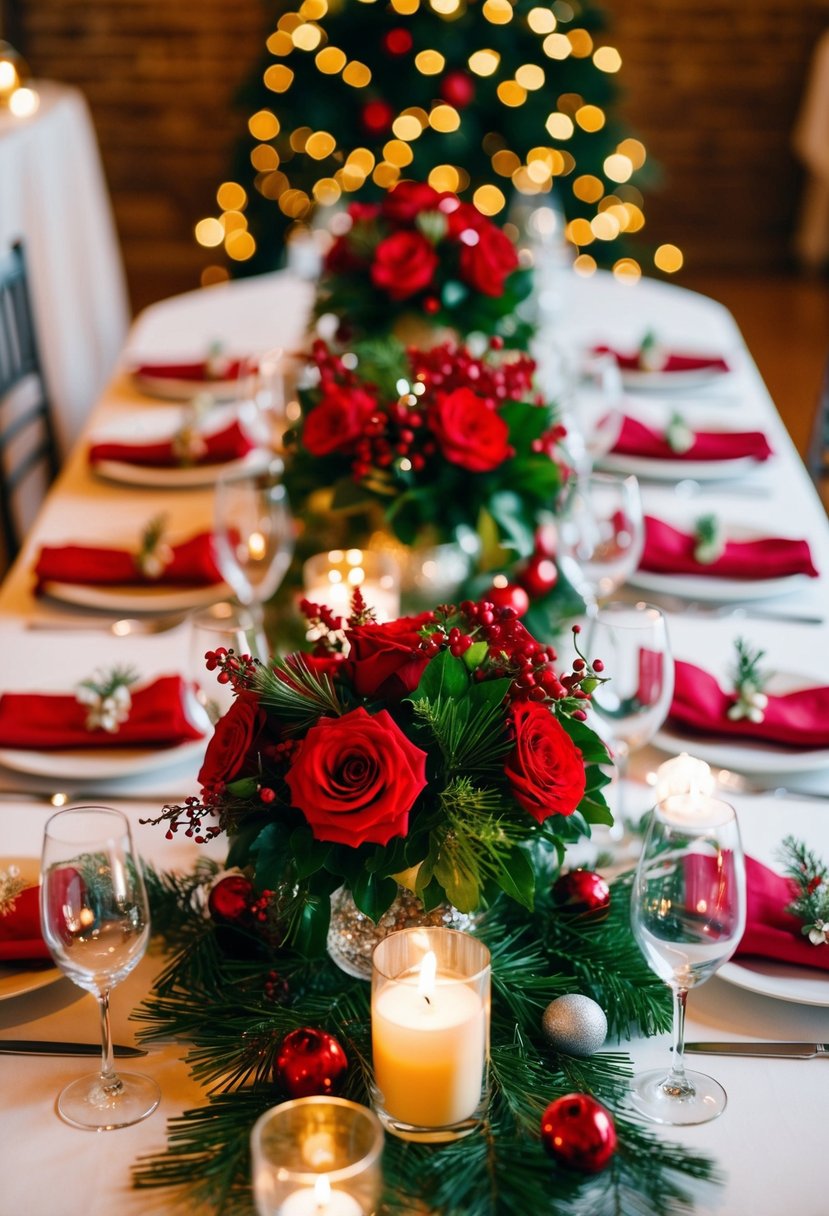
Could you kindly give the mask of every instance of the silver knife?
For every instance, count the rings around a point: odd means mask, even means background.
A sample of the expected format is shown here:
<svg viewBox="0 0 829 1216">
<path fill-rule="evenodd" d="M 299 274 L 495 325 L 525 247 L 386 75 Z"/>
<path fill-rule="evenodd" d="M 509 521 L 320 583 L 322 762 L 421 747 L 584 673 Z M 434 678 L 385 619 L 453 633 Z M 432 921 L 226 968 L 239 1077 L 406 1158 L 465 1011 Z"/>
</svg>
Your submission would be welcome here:
<svg viewBox="0 0 829 1216">
<path fill-rule="evenodd" d="M 0 1038 L 0 1054 L 59 1056 L 84 1056 L 101 1057 L 101 1044 L 55 1041 L 7 1039 Z M 145 1049 L 125 1045 L 115 1044 L 113 1050 L 115 1057 L 138 1057 L 148 1054 Z"/>
<path fill-rule="evenodd" d="M 829 1057 L 829 1044 L 819 1043 L 784 1042 L 756 1042 L 734 1041 L 732 1042 L 697 1042 L 685 1044 L 685 1051 L 690 1053 L 797 1059 L 808 1059 L 824 1056 Z"/>
</svg>

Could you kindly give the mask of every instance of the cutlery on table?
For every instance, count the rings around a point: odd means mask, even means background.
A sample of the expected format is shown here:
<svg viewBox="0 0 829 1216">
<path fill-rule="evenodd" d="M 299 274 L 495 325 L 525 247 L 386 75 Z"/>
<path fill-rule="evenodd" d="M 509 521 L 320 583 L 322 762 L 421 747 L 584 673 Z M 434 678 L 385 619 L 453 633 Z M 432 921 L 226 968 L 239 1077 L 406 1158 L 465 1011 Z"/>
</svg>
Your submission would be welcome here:
<svg viewBox="0 0 829 1216">
<path fill-rule="evenodd" d="M 92 1043 L 19 1039 L 0 1039 L 0 1054 L 59 1056 L 88 1056 L 97 1057 L 101 1055 L 101 1045 Z M 114 1043 L 113 1050 L 115 1057 L 140 1057 L 148 1054 L 146 1049 Z"/>
<path fill-rule="evenodd" d="M 736 1041 L 734 1042 L 694 1042 L 685 1044 L 685 1051 L 700 1054 L 714 1054 L 753 1057 L 785 1058 L 792 1059 L 809 1059 L 824 1056 L 829 1057 L 829 1044 L 792 1042 L 754 1042 Z"/>
<path fill-rule="evenodd" d="M 796 624 L 821 625 L 825 624 L 825 618 L 815 613 L 793 612 L 789 613 L 779 609 L 722 603 L 714 601 L 686 601 L 677 596 L 643 590 L 642 597 L 648 602 L 665 611 L 683 615 L 714 618 L 754 619 L 778 621 L 783 623 L 790 622 Z"/>
</svg>

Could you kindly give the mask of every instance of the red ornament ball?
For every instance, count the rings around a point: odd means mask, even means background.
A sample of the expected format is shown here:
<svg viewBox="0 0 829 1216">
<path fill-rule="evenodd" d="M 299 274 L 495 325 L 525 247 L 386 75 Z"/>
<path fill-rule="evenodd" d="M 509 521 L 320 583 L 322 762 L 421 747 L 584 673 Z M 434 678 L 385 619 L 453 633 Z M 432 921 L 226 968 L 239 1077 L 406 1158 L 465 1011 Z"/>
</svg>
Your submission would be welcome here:
<svg viewBox="0 0 829 1216">
<path fill-rule="evenodd" d="M 540 557 L 555 558 L 558 545 L 558 532 L 555 524 L 551 521 L 543 523 L 537 528 L 534 539 L 534 551 L 536 556 Z"/>
<path fill-rule="evenodd" d="M 254 889 L 252 884 L 245 876 L 231 874 L 218 880 L 212 888 L 208 897 L 208 909 L 212 918 L 219 923 L 234 924 L 248 913 L 254 898 Z"/>
<path fill-rule="evenodd" d="M 557 906 L 567 911 L 577 913 L 606 913 L 609 909 L 611 896 L 609 885 L 600 874 L 586 869 L 575 869 L 560 875 L 555 881 L 552 888 L 553 899 Z"/>
<path fill-rule="evenodd" d="M 458 70 L 448 73 L 441 82 L 440 89 L 440 94 L 444 101 L 459 109 L 463 109 L 472 103 L 475 97 L 475 85 L 473 80 L 466 72 Z"/>
<path fill-rule="evenodd" d="M 383 42 L 384 47 L 387 53 L 396 56 L 401 56 L 410 52 L 413 46 L 413 39 L 411 34 L 408 30 L 399 27 L 389 31 L 384 35 Z"/>
<path fill-rule="evenodd" d="M 617 1135 L 613 1118 L 604 1106 L 587 1094 L 571 1093 L 556 1100 L 547 1107 L 541 1119 L 541 1137 L 545 1150 L 560 1164 L 585 1173 L 598 1173 L 608 1165 L 617 1148 Z"/>
<path fill-rule="evenodd" d="M 367 132 L 376 135 L 382 135 L 390 129 L 394 118 L 394 109 L 387 103 L 380 100 L 374 100 L 366 103 L 363 108 L 361 117 L 363 125 Z"/>
<path fill-rule="evenodd" d="M 492 586 L 482 598 L 498 607 L 507 607 L 512 609 L 518 618 L 523 616 L 529 608 L 530 600 L 526 591 L 521 585 L 508 583 L 504 586 Z"/>
<path fill-rule="evenodd" d="M 521 584 L 531 599 L 542 598 L 550 593 L 558 582 L 558 571 L 555 561 L 550 557 L 538 554 L 529 559 L 519 576 Z"/>
<path fill-rule="evenodd" d="M 321 1095 L 330 1095 L 336 1093 L 348 1067 L 348 1061 L 344 1051 L 336 1038 L 325 1032 L 312 1027 L 302 1027 L 287 1034 L 281 1044 L 274 1068 L 274 1078 L 291 1098 Z"/>
</svg>

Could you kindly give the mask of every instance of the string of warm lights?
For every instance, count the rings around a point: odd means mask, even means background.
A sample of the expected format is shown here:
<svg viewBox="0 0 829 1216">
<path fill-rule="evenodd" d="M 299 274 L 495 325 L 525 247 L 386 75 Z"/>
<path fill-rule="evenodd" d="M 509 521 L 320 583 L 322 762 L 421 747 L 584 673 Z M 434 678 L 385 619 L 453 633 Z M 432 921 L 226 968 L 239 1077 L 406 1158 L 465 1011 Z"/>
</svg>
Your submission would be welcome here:
<svg viewBox="0 0 829 1216">
<path fill-rule="evenodd" d="M 204 247 L 222 249 L 231 262 L 261 269 L 275 261 L 280 238 L 306 231 L 318 208 L 330 208 L 355 191 L 386 191 L 404 177 L 428 180 L 436 189 L 470 193 L 474 205 L 487 217 L 506 212 L 512 195 L 543 196 L 555 189 L 566 217 L 565 238 L 573 245 L 575 271 L 586 274 L 607 263 L 622 280 L 638 279 L 643 267 L 619 242 L 645 228 L 644 200 L 636 179 L 647 174 L 645 145 L 621 130 L 614 113 L 615 77 L 622 67 L 620 51 L 602 39 L 600 9 L 581 0 L 559 0 L 543 5 L 534 0 L 302 0 L 297 10 L 282 12 L 266 40 L 266 56 L 255 80 L 262 104 L 249 118 L 246 146 L 235 180 L 224 181 L 215 195 L 220 212 L 196 224 L 196 239 Z M 655 268 L 671 274 L 682 266 L 682 253 L 675 245 L 661 245 L 651 254 Z M 224 266 L 207 267 L 204 283 L 228 276 Z"/>
<path fill-rule="evenodd" d="M 7 109 L 17 118 L 27 118 L 35 114 L 39 107 L 39 96 L 36 90 L 30 86 L 28 65 L 19 53 L 7 42 L 0 40 L 0 110 Z"/>
</svg>

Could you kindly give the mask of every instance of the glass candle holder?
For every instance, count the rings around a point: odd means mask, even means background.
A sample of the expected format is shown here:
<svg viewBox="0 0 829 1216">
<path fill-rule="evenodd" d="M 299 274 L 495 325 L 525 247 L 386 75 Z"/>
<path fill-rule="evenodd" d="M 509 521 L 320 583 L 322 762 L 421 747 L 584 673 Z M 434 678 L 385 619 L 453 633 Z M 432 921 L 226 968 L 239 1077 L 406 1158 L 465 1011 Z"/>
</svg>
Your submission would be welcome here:
<svg viewBox="0 0 829 1216">
<path fill-rule="evenodd" d="M 383 1130 L 376 1116 L 367 1107 L 339 1098 L 315 1096 L 288 1101 L 265 1112 L 254 1125 L 251 1135 L 252 1180 L 256 1209 L 259 1216 L 371 1216 L 379 1204 L 382 1185 L 380 1162 L 384 1139 Z"/>
<path fill-rule="evenodd" d="M 356 549 L 334 550 L 312 556 L 303 565 L 303 584 L 305 597 L 313 603 L 323 604 L 339 616 L 347 617 L 350 611 L 352 595 L 359 588 L 368 607 L 373 608 L 380 623 L 396 619 L 400 613 L 400 573 L 396 562 L 388 553 Z"/>
<path fill-rule="evenodd" d="M 463 932 L 439 927 L 418 927 L 391 934 L 376 947 L 373 956 L 371 1013 L 374 1074 L 372 1097 L 375 1110 L 385 1129 L 400 1138 L 424 1142 L 443 1142 L 466 1136 L 479 1127 L 488 1103 L 488 1075 L 490 1008 L 490 952 L 479 940 Z"/>
</svg>

